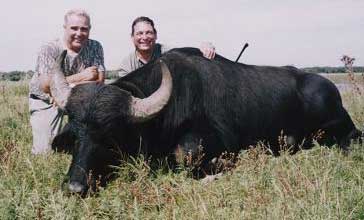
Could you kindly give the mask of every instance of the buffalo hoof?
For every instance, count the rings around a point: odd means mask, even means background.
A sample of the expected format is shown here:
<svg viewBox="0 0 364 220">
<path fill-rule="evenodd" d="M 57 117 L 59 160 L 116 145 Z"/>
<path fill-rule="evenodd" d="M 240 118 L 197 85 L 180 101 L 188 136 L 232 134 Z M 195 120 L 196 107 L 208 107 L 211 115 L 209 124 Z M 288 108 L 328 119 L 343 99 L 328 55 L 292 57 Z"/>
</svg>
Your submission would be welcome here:
<svg viewBox="0 0 364 220">
<path fill-rule="evenodd" d="M 68 188 L 71 192 L 76 193 L 84 193 L 84 192 L 86 188 L 86 187 L 81 184 L 78 182 L 71 182 L 68 184 Z"/>
</svg>

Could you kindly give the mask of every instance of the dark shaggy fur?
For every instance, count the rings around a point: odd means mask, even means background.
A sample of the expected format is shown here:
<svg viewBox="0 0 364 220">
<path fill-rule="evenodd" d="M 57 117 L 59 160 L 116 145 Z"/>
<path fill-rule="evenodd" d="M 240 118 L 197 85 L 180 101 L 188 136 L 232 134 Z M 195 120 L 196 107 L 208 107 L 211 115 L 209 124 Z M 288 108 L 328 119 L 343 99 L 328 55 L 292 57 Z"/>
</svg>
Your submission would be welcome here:
<svg viewBox="0 0 364 220">
<path fill-rule="evenodd" d="M 115 157 L 101 156 L 101 152 L 109 152 L 108 147 L 113 146 L 121 152 L 131 154 L 142 152 L 158 158 L 173 155 L 178 146 L 183 152 L 197 152 L 200 144 L 204 147 L 205 162 L 225 151 L 235 152 L 254 144 L 261 140 L 269 144 L 273 153 L 277 154 L 279 150 L 278 138 L 282 131 L 294 141 L 293 151 L 296 151 L 304 139 L 309 140 L 311 135 L 321 129 L 325 131 L 326 143 L 337 142 L 344 150 L 348 147 L 351 138 L 357 137 L 360 133 L 356 128 L 342 105 L 341 98 L 335 85 L 321 76 L 303 72 L 293 67 L 275 67 L 238 64 L 219 56 L 212 60 L 205 59 L 197 49 L 189 48 L 171 50 L 161 58 L 169 67 L 173 80 L 173 91 L 167 106 L 154 118 L 146 123 L 136 124 L 130 120 L 130 105 L 131 95 L 138 97 L 148 96 L 160 86 L 161 72 L 158 60 L 152 62 L 109 85 L 86 84 L 74 88 L 66 108 L 70 118 L 70 125 L 55 139 L 54 146 L 70 145 L 70 142 L 77 143 L 74 151 L 73 162 L 70 169 L 70 182 L 80 184 L 83 190 L 87 188 L 85 174 L 91 170 L 99 170 L 101 160 L 103 164 L 113 164 Z M 311 141 L 306 141 L 303 147 L 309 147 Z M 96 157 L 103 158 L 96 163 Z"/>
</svg>

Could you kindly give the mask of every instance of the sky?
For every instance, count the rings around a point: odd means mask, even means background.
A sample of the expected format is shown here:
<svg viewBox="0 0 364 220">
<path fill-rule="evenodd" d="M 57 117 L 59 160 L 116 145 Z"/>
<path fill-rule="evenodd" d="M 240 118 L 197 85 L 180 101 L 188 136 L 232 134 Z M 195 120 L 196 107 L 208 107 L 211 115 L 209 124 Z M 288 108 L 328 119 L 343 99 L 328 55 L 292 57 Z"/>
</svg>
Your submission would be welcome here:
<svg viewBox="0 0 364 220">
<path fill-rule="evenodd" d="M 364 66 L 364 0 L 254 0 L 185 0 L 181 1 L 149 0 L 128 1 L 114 0 L 73 0 L 53 1 L 29 0 L 25 1 L 17 0 L 5 1 L 1 4 L 0 23 L 2 30 L 0 42 L 0 71 L 26 70 L 34 70 L 37 53 L 41 45 L 63 35 L 63 16 L 69 9 L 82 8 L 90 13 L 92 26 L 90 38 L 97 40 L 103 44 L 106 68 L 110 70 L 116 69 L 123 57 L 134 50 L 130 37 L 131 23 L 137 16 L 148 16 L 154 20 L 158 34 L 158 42 L 174 47 L 183 47 L 187 46 L 198 47 L 204 42 L 212 42 L 218 53 L 234 61 L 245 43 L 250 43 L 239 61 L 247 64 L 280 66 L 285 65 L 293 65 L 297 67 L 328 66 L 342 66 L 340 59 L 344 54 L 355 58 L 354 65 Z"/>
</svg>

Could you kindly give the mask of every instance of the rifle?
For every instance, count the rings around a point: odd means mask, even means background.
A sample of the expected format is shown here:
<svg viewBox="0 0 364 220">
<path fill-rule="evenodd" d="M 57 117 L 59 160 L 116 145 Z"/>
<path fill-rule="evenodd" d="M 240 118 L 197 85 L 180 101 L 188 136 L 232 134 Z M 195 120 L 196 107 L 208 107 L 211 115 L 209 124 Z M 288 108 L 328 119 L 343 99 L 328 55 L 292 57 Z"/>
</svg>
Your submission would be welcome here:
<svg viewBox="0 0 364 220">
<path fill-rule="evenodd" d="M 239 60 L 241 56 L 244 51 L 249 45 L 250 44 L 246 43 L 245 44 L 240 53 L 235 62 L 239 62 L 237 61 Z"/>
</svg>

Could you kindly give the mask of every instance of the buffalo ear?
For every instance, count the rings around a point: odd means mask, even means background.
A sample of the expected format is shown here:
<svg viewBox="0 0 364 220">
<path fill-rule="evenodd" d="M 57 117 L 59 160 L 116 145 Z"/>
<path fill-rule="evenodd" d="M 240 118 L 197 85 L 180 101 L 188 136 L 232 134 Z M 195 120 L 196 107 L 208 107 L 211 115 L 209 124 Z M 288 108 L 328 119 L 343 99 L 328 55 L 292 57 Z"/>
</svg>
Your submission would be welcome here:
<svg viewBox="0 0 364 220">
<path fill-rule="evenodd" d="M 71 130 L 71 125 L 68 123 L 67 123 L 60 133 L 53 139 L 52 145 L 52 149 L 57 152 L 61 152 L 65 153 L 72 154 L 73 150 L 75 147 L 76 137 L 72 131 Z"/>
</svg>

